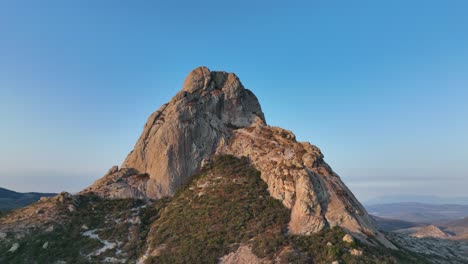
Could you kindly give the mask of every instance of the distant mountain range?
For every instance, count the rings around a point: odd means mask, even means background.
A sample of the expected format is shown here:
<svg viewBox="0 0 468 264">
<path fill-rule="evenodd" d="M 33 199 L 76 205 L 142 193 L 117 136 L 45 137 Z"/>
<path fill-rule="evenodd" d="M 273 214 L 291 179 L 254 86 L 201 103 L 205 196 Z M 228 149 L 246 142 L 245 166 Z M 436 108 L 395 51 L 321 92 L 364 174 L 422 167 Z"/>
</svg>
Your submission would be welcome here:
<svg viewBox="0 0 468 264">
<path fill-rule="evenodd" d="M 42 197 L 48 197 L 55 196 L 55 193 L 39 193 L 35 192 L 21 193 L 6 189 L 0 187 L 0 211 L 6 211 L 17 208 L 26 206 L 33 203 L 37 201 Z"/>
<path fill-rule="evenodd" d="M 379 229 L 386 231 L 395 232 L 416 237 L 432 237 L 458 239 L 468 239 L 468 205 L 448 204 L 428 204 L 403 202 L 405 203 L 378 204 L 365 206 L 377 223 Z"/>
<path fill-rule="evenodd" d="M 408 202 L 404 202 L 400 203 L 378 204 L 365 206 L 370 214 L 378 217 L 399 220 L 417 223 L 435 224 L 459 219 L 468 216 L 468 205 L 450 204 L 431 204 Z"/>
<path fill-rule="evenodd" d="M 364 201 L 364 205 L 392 204 L 397 203 L 405 203 L 412 202 L 416 203 L 433 204 L 455 204 L 468 205 L 468 196 L 448 197 L 443 197 L 431 195 L 392 195 L 388 196 L 383 196 L 372 198 L 372 200 Z"/>
</svg>

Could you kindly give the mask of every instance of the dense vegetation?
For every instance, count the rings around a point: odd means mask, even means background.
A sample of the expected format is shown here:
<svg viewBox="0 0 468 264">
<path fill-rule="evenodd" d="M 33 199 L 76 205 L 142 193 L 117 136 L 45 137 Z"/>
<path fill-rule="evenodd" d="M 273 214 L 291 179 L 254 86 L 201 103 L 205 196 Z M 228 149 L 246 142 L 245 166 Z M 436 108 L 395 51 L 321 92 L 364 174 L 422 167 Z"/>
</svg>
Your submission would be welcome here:
<svg viewBox="0 0 468 264">
<path fill-rule="evenodd" d="M 150 234 L 151 245 L 155 248 L 161 247 L 165 248 L 158 257 L 151 259 L 149 263 L 216 263 L 220 257 L 237 248 L 239 242 L 247 242 L 261 233 L 277 230 L 285 232 L 284 225 L 289 219 L 289 211 L 278 201 L 270 197 L 266 189 L 266 184 L 259 178 L 259 172 L 250 167 L 245 159 L 238 159 L 228 156 L 223 156 L 216 159 L 212 166 L 206 167 L 196 179 L 194 183 L 179 191 L 157 221 L 153 225 L 153 229 Z"/>
</svg>

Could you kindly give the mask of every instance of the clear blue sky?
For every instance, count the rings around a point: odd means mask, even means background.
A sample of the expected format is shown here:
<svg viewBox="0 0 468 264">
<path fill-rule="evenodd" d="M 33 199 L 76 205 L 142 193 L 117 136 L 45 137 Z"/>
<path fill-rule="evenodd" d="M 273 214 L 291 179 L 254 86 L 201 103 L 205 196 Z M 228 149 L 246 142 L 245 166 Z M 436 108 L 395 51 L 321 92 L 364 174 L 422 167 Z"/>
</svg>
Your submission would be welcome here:
<svg viewBox="0 0 468 264">
<path fill-rule="evenodd" d="M 465 196 L 468 180 L 468 1 L 279 1 L 29 1 L 0 1 L 0 186 L 20 191 L 78 191 L 105 173 L 112 165 L 121 163 L 138 138 L 148 115 L 172 97 L 180 89 L 186 74 L 195 67 L 205 65 L 211 69 L 235 72 L 246 86 L 258 96 L 269 124 L 291 129 L 301 141 L 309 141 L 322 149 L 327 161 L 362 201 L 367 201 L 382 195 L 424 195 Z"/>
</svg>

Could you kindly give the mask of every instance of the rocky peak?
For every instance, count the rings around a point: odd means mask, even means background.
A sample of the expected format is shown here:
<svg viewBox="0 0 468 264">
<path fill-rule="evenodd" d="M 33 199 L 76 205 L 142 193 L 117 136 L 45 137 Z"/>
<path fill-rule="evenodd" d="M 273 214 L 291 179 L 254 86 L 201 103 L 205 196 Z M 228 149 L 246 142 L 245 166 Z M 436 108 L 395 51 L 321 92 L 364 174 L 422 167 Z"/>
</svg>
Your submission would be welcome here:
<svg viewBox="0 0 468 264">
<path fill-rule="evenodd" d="M 208 89 L 211 83 L 211 73 L 207 67 L 202 66 L 195 69 L 190 72 L 186 78 L 183 85 L 182 91 L 184 91 L 192 93 L 201 89 Z"/>
<path fill-rule="evenodd" d="M 325 162 L 320 149 L 306 142 L 297 142 L 293 132 L 280 128 L 267 126 L 261 107 L 255 95 L 250 91 L 244 88 L 238 77 L 232 73 L 210 71 L 206 66 L 194 69 L 186 78 L 181 91 L 173 98 L 150 116 L 138 141 L 118 171 L 115 166 L 103 178 L 81 193 L 95 193 L 106 198 L 131 198 L 158 199 L 165 196 L 172 196 L 180 186 L 187 183 L 200 169 L 204 163 L 211 160 L 214 156 L 227 154 L 239 157 L 248 157 L 251 162 L 261 173 L 261 177 L 267 184 L 270 195 L 282 202 L 285 207 L 291 210 L 290 232 L 296 234 L 310 234 L 335 226 L 340 226 L 359 239 L 373 243 L 377 241 L 389 247 L 394 248 L 376 228 L 373 221 L 359 202 L 341 180 Z"/>
<path fill-rule="evenodd" d="M 109 173 L 84 192 L 94 192 L 107 197 L 124 197 L 145 197 L 155 199 L 172 195 L 180 186 L 184 184 L 200 169 L 203 162 L 210 159 L 219 145 L 228 140 L 234 129 L 253 126 L 265 126 L 266 122 L 259 103 L 255 95 L 244 87 L 236 75 L 232 73 L 222 72 L 211 72 L 207 67 L 199 67 L 190 72 L 185 80 L 181 91 L 173 98 L 150 116 L 139 139 L 134 148 L 127 157 L 121 167 L 126 172 L 119 172 L 126 177 L 119 177 L 120 182 L 115 182 L 115 174 Z M 140 174 L 146 174 L 150 176 L 141 181 L 136 180 L 128 169 L 135 169 Z"/>
<path fill-rule="evenodd" d="M 222 122 L 227 126 L 246 127 L 250 126 L 254 124 L 261 125 L 267 125 L 258 100 L 252 92 L 244 88 L 238 77 L 233 73 L 229 73 L 222 71 L 211 71 L 206 67 L 202 66 L 191 71 L 186 78 L 181 91 L 177 94 L 175 98 L 185 98 L 190 104 L 183 105 L 191 107 L 190 103 L 194 103 L 196 100 L 198 104 L 205 103 L 210 99 L 214 99 L 218 103 L 217 108 L 203 108 L 203 110 L 209 110 L 211 114 L 217 115 Z M 200 102 L 200 98 L 205 100 Z"/>
</svg>

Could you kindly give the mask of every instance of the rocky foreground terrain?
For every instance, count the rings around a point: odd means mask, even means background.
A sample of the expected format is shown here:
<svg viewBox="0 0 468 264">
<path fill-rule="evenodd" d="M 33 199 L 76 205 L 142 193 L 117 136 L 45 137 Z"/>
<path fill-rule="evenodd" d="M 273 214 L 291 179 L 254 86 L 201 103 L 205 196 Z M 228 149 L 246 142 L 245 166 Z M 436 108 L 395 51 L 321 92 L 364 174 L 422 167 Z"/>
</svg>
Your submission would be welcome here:
<svg viewBox="0 0 468 264">
<path fill-rule="evenodd" d="M 306 142 L 298 142 L 292 132 L 281 128 L 268 126 L 255 94 L 245 88 L 234 73 L 213 72 L 204 66 L 192 71 L 187 77 L 180 92 L 172 99 L 149 117 L 141 136 L 121 167 L 113 166 L 106 175 L 84 190 L 75 195 L 63 193 L 51 198 L 45 198 L 27 207 L 16 210 L 0 218 L 0 263 L 254 263 L 427 263 L 444 261 L 463 264 L 463 255 L 458 253 L 433 255 L 433 251 L 421 250 L 395 235 L 387 236 L 377 229 L 375 222 L 339 177 L 324 160 L 324 156 L 317 147 Z"/>
</svg>

